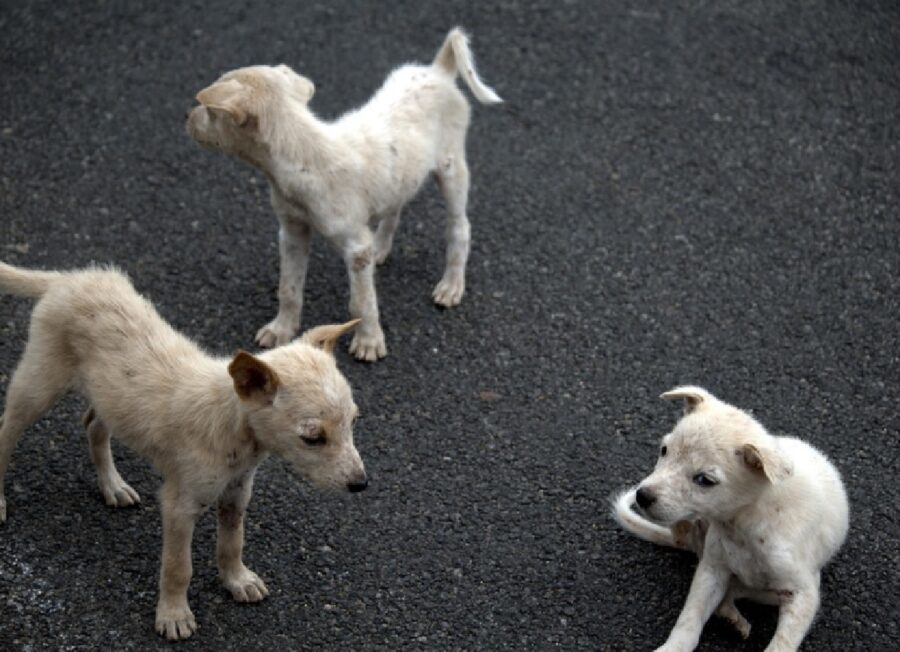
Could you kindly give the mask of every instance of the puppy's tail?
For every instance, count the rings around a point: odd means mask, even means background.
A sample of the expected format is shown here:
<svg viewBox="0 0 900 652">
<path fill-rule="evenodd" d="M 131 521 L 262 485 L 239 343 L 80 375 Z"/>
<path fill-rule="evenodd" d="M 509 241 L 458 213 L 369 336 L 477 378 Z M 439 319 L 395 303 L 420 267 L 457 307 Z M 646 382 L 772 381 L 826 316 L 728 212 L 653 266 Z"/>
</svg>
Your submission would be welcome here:
<svg viewBox="0 0 900 652">
<path fill-rule="evenodd" d="M 631 508 L 636 499 L 636 488 L 631 488 L 612 499 L 612 514 L 616 521 L 627 531 L 642 539 L 658 545 L 680 548 L 685 547 L 677 543 L 671 529 L 652 522 L 642 517 Z"/>
<path fill-rule="evenodd" d="M 434 67 L 439 69 L 455 78 L 456 74 L 460 74 L 476 98 L 484 104 L 492 104 L 501 103 L 502 99 L 492 89 L 482 82 L 475 69 L 473 56 L 469 48 L 468 37 L 460 28 L 456 27 L 449 32 L 433 63 Z"/>
<path fill-rule="evenodd" d="M 0 262 L 0 290 L 19 296 L 35 298 L 40 298 L 45 294 L 52 283 L 61 277 L 60 273 L 56 272 L 34 271 L 16 267 Z"/>
</svg>

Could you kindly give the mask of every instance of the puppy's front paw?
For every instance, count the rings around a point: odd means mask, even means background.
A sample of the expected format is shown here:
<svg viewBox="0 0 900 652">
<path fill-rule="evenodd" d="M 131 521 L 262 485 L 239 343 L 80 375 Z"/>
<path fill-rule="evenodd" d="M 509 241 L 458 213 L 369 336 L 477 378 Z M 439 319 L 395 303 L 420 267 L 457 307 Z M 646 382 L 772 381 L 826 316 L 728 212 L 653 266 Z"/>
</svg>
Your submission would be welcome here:
<svg viewBox="0 0 900 652">
<path fill-rule="evenodd" d="M 107 505 L 113 507 L 126 507 L 140 503 L 140 498 L 137 492 L 129 485 L 116 473 L 115 475 L 98 481 L 100 490 Z"/>
<path fill-rule="evenodd" d="M 375 334 L 365 334 L 358 332 L 354 335 L 349 348 L 350 353 L 360 360 L 369 362 L 373 362 L 386 356 L 386 346 L 383 332 L 379 328 Z"/>
<path fill-rule="evenodd" d="M 157 608 L 155 626 L 156 632 L 170 640 L 179 640 L 188 638 L 197 631 L 198 626 L 190 609 L 187 605 L 171 607 L 160 604 Z"/>
<path fill-rule="evenodd" d="M 282 323 L 277 318 L 261 328 L 256 335 L 255 340 L 258 345 L 263 348 L 274 348 L 288 343 L 297 333 L 299 329 Z"/>
<path fill-rule="evenodd" d="M 245 567 L 232 575 L 223 577 L 222 580 L 224 585 L 231 593 L 235 601 L 240 602 L 258 602 L 268 596 L 269 592 L 262 580 L 256 574 Z"/>
<path fill-rule="evenodd" d="M 453 307 L 460 303 L 465 290 L 465 284 L 464 279 L 460 278 L 456 279 L 450 279 L 444 278 L 438 283 L 433 292 L 433 299 L 436 304 L 448 307 Z"/>
</svg>

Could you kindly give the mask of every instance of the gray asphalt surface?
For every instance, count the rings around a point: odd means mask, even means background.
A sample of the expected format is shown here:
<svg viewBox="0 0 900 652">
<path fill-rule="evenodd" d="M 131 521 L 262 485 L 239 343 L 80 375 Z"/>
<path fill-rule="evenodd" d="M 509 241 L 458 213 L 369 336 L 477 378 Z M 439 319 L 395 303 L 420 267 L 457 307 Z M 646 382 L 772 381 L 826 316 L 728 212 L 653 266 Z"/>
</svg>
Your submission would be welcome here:
<svg viewBox="0 0 900 652">
<path fill-rule="evenodd" d="M 276 313 L 276 225 L 262 176 L 234 160 L 199 149 L 184 134 L 183 117 L 196 92 L 230 67 L 287 62 L 317 83 L 312 109 L 329 118 L 366 100 L 393 66 L 409 60 L 430 61 L 451 25 L 468 27 L 481 74 L 507 102 L 499 107 L 475 107 L 469 138 L 473 243 L 466 298 L 457 310 L 438 311 L 429 299 L 442 267 L 444 211 L 432 184 L 405 210 L 392 258 L 377 277 L 390 356 L 376 365 L 357 364 L 342 347 L 338 357 L 363 412 L 355 436 L 372 477 L 369 491 L 347 499 L 316 494 L 273 459 L 260 470 L 248 518 L 246 560 L 267 582 L 272 596 L 259 606 L 235 605 L 215 578 L 213 516 L 201 520 L 194 543 L 195 574 L 188 596 L 202 629 L 182 649 L 428 650 L 648 650 L 663 642 L 685 599 L 695 559 L 655 547 L 621 533 L 608 515 L 607 496 L 644 476 L 678 410 L 656 398 L 675 384 L 694 382 L 755 413 L 772 431 L 804 437 L 828 453 L 843 473 L 853 507 L 849 542 L 824 573 L 822 606 L 804 650 L 900 650 L 898 558 L 898 317 L 900 313 L 900 132 L 900 10 L 895 2 L 593 2 L 293 3 L 20 2 L 0 1 L 0 260 L 38 268 L 70 268 L 101 260 L 120 264 L 171 323 L 217 353 L 252 346 L 252 335 Z M 155 471 L 125 449 L 115 448 L 119 469 L 144 498 L 139 508 L 111 511 L 99 497 L 80 422 L 81 400 L 70 396 L 24 435 L 6 480 L 10 520 L 0 528 L 0 649 L 167 648 L 152 631 L 161 536 Z M 341 261 L 318 240 L 309 268 L 304 326 L 345 319 L 348 286 Z M 26 340 L 30 302 L 5 296 L 0 297 L 0 391 L 4 390 Z M 715 618 L 704 631 L 699 650 L 762 650 L 775 628 L 775 608 L 746 606 L 754 631 L 745 643 Z"/>
</svg>

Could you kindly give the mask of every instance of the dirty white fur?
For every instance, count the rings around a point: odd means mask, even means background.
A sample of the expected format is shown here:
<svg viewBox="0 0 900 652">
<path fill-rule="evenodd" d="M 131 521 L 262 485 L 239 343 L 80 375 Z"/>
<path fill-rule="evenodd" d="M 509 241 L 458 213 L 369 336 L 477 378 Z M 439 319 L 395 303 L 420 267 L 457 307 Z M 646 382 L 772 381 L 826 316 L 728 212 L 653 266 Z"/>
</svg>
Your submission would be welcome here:
<svg viewBox="0 0 900 652">
<path fill-rule="evenodd" d="M 263 170 L 270 181 L 271 201 L 280 223 L 279 241 L 281 262 L 278 315 L 257 333 L 257 342 L 265 348 L 285 344 L 298 332 L 312 231 L 317 232 L 335 247 L 343 257 L 350 277 L 350 314 L 362 320 L 349 347 L 358 359 L 373 361 L 386 355 L 386 343 L 380 323 L 374 283 L 374 265 L 387 259 L 403 206 L 414 196 L 430 173 L 434 174 L 448 206 L 446 267 L 432 295 L 436 303 L 447 307 L 459 304 L 465 290 L 465 269 L 470 247 L 470 225 L 466 212 L 469 178 L 464 145 L 471 109 L 454 81 L 459 73 L 480 102 L 496 103 L 502 100 L 478 78 L 465 34 L 456 28 L 450 32 L 432 65 L 405 65 L 395 70 L 368 103 L 331 123 L 318 119 L 307 106 L 315 91 L 313 83 L 284 65 L 246 67 L 229 72 L 196 95 L 200 104 L 190 112 L 187 123 L 188 133 L 201 145 L 232 154 Z"/>
<path fill-rule="evenodd" d="M 701 631 L 713 611 L 728 619 L 746 639 L 751 626 L 735 607 L 734 599 L 745 598 L 781 606 L 777 628 L 767 652 L 796 651 L 815 617 L 819 602 L 820 570 L 844 543 L 848 528 L 848 501 L 839 473 L 823 454 L 799 439 L 772 436 L 754 418 L 697 387 L 680 387 L 662 395 L 664 399 L 685 399 L 686 414 L 662 441 L 656 469 L 638 485 L 614 499 L 614 515 L 623 528 L 648 541 L 695 551 L 701 557 L 685 605 L 666 643 L 657 652 L 692 651 L 698 643 Z"/>
<path fill-rule="evenodd" d="M 355 324 L 316 327 L 292 344 L 256 357 L 241 351 L 231 359 L 212 357 L 169 326 L 118 270 L 94 268 L 67 273 L 30 271 L 0 263 L 0 290 L 36 299 L 26 348 L 7 389 L 4 414 L 0 419 L 0 524 L 8 517 L 2 483 L 14 448 L 24 430 L 51 408 L 70 388 L 78 391 L 89 403 L 84 422 L 101 493 L 109 506 L 121 507 L 138 503 L 138 494 L 119 475 L 110 452 L 111 435 L 151 461 L 165 480 L 160 493 L 163 543 L 156 630 L 170 639 L 187 638 L 198 628 L 186 597 L 191 574 L 191 539 L 195 521 L 209 506 L 216 505 L 218 516 L 217 560 L 221 580 L 237 602 L 260 601 L 269 593 L 261 579 L 242 563 L 243 521 L 257 467 L 270 453 L 284 458 L 301 475 L 320 487 L 356 491 L 366 488 L 365 469 L 353 441 L 352 425 L 357 412 L 349 385 L 336 366 L 331 351 L 337 337 Z"/>
</svg>

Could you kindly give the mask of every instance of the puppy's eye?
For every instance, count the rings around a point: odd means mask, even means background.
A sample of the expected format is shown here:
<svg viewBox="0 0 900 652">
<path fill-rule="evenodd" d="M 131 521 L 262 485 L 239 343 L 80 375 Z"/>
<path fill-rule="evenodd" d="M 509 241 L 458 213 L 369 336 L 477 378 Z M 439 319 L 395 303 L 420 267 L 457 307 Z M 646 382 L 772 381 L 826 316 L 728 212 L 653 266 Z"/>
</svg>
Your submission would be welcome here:
<svg viewBox="0 0 900 652">
<path fill-rule="evenodd" d="M 660 450 L 660 457 L 665 457 L 667 453 L 667 446 L 665 445 L 663 445 Z"/>
<path fill-rule="evenodd" d="M 310 446 L 321 446 L 326 444 L 326 438 L 324 433 L 320 432 L 313 435 L 301 435 L 301 438 L 304 443 Z"/>
<path fill-rule="evenodd" d="M 711 487 L 717 485 L 718 481 L 713 478 L 705 473 L 699 473 L 692 477 L 693 482 L 699 486 L 704 487 Z"/>
</svg>

